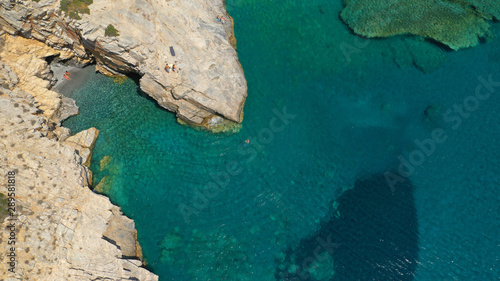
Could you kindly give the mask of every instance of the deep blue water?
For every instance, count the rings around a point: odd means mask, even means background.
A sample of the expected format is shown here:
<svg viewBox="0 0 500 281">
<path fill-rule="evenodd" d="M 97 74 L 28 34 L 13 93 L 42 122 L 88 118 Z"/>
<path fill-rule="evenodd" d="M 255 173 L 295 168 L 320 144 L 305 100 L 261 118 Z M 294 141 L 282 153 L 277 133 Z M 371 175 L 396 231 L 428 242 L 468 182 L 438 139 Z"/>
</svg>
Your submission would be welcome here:
<svg viewBox="0 0 500 281">
<path fill-rule="evenodd" d="M 63 124 L 76 132 L 95 125 L 101 132 L 94 153 L 92 165 L 96 183 L 103 178 L 110 183 L 107 195 L 135 221 L 148 266 L 164 280 L 499 280 L 500 274 L 500 171 L 498 139 L 500 135 L 500 116 L 498 112 L 500 85 L 482 87 L 474 99 L 475 92 L 482 79 L 500 81 L 500 40 L 496 39 L 469 50 L 449 52 L 417 38 L 403 37 L 375 40 L 357 39 L 338 19 L 341 2 L 313 0 L 306 3 L 291 1 L 228 1 L 228 11 L 235 19 L 239 56 L 249 84 L 243 127 L 239 133 L 231 135 L 214 135 L 178 125 L 174 115 L 161 109 L 142 94 L 131 79 L 120 85 L 99 74 L 93 74 L 86 84 L 73 94 L 81 113 Z M 112 157 L 109 165 L 101 167 L 100 160 L 106 156 Z M 465 104 L 462 114 L 455 106 Z M 250 139 L 250 146 L 244 147 L 244 139 Z M 387 175 L 395 185 L 388 185 Z"/>
</svg>

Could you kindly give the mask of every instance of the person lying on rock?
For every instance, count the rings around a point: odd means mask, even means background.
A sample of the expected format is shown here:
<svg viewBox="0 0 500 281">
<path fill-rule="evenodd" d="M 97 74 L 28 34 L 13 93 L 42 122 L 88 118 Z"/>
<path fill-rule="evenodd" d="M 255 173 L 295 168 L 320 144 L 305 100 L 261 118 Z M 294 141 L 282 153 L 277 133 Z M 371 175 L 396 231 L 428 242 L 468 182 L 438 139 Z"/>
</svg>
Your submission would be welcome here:
<svg viewBox="0 0 500 281">
<path fill-rule="evenodd" d="M 224 17 L 219 15 L 217 16 L 217 20 L 222 22 L 223 24 L 228 20 Z"/>
<path fill-rule="evenodd" d="M 170 66 L 167 64 L 166 63 L 165 69 L 168 74 L 170 71 Z"/>
<path fill-rule="evenodd" d="M 178 70 L 175 65 L 174 63 L 172 68 L 173 72 L 178 72 Z"/>
<path fill-rule="evenodd" d="M 67 71 L 65 71 L 65 74 L 69 77 L 72 75 Z"/>
</svg>

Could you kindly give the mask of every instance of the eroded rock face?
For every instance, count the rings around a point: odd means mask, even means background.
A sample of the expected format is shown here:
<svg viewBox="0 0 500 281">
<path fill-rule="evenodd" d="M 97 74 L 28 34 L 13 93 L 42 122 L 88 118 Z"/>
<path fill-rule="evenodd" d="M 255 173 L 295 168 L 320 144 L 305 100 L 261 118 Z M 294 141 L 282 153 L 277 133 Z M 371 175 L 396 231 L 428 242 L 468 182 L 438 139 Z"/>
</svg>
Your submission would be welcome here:
<svg viewBox="0 0 500 281">
<path fill-rule="evenodd" d="M 52 109 L 51 105 L 58 104 L 59 97 L 40 85 L 44 81 L 25 79 L 32 76 L 31 68 L 21 68 L 19 65 L 39 65 L 38 55 L 26 56 L 40 51 L 35 44 L 32 49 L 27 48 L 22 64 L 10 66 L 4 61 L 0 63 L 0 149 L 0 192 L 5 193 L 8 182 L 7 172 L 15 173 L 15 197 L 16 202 L 15 225 L 15 245 L 16 265 L 13 272 L 9 272 L 10 265 L 6 262 L 9 251 L 0 251 L 0 275 L 7 280 L 38 280 L 42 281 L 65 280 L 159 280 L 156 276 L 142 267 L 142 262 L 136 258 L 141 255 L 139 248 L 135 244 L 135 236 L 136 232 L 133 221 L 123 216 L 118 208 L 110 203 L 109 199 L 93 192 L 89 188 L 91 174 L 88 168 L 83 165 L 85 155 L 81 155 L 72 144 L 91 148 L 97 136 L 97 130 L 91 129 L 70 138 L 64 142 L 57 137 L 48 137 L 67 135 L 61 128 L 58 133 L 49 124 L 53 111 L 39 109 L 41 108 Z M 2 231 L 11 223 L 8 219 L 0 221 L 0 240 L 4 246 L 12 235 L 7 231 Z M 11 41 L 7 40 L 2 47 L 9 49 Z M 42 89 L 43 96 L 36 96 L 38 89 Z"/>
<path fill-rule="evenodd" d="M 13 37 L 6 34 L 0 36 L 0 41 L 3 42 L 3 46 L 0 50 L 0 60 L 8 66 L 12 75 L 16 75 L 15 84 L 17 89 L 27 93 L 35 99 L 39 104 L 39 108 L 49 120 L 55 120 L 62 103 L 62 98 L 60 94 L 50 90 L 51 86 L 51 73 L 45 58 L 52 56 L 73 56 L 66 51 L 61 51 L 55 50 L 38 41 L 17 37 Z"/>
<path fill-rule="evenodd" d="M 164 108 L 176 112 L 178 117 L 190 123 L 210 127 L 217 116 L 236 122 L 241 122 L 243 106 L 247 95 L 246 81 L 236 52 L 229 42 L 233 32 L 230 20 L 223 25 L 216 16 L 226 14 L 222 0 L 199 1 L 195 0 L 173 0 L 169 1 L 149 0 L 96 0 L 89 6 L 91 15 L 81 14 L 82 20 L 72 20 L 59 11 L 59 0 L 25 1 L 21 4 L 13 4 L 8 0 L 0 0 L 0 25 L 7 32 L 39 40 L 57 48 L 72 49 L 80 58 L 95 57 L 97 61 L 97 69 L 106 74 L 127 73 L 136 73 L 141 76 L 140 83 L 141 89 L 156 100 Z M 119 36 L 113 37 L 105 37 L 105 28 L 111 24 L 118 30 Z M 168 73 L 163 69 L 167 63 L 182 70 L 177 73 Z M 170 46 L 175 51 L 175 57 L 170 50 Z"/>
<path fill-rule="evenodd" d="M 455 50 L 474 46 L 479 44 L 481 38 L 486 38 L 490 36 L 490 25 L 486 20 L 498 19 L 500 12 L 500 2 L 495 0 L 431 0 L 425 1 L 403 0 L 344 0 L 345 7 L 341 14 L 342 19 L 357 34 L 368 37 L 385 37 L 403 34 L 411 34 L 433 39 L 446 45 Z"/>
</svg>

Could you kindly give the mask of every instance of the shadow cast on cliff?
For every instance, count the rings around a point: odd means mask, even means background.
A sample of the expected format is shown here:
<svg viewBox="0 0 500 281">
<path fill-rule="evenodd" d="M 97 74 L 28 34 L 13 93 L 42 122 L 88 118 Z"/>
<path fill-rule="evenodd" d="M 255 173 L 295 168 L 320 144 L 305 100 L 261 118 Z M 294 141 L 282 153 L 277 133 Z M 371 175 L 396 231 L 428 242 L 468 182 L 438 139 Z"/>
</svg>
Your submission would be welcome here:
<svg viewBox="0 0 500 281">
<path fill-rule="evenodd" d="M 290 281 L 309 280 L 313 281 L 378 280 L 413 280 L 417 264 L 418 252 L 418 226 L 416 210 L 414 204 L 413 191 L 414 187 L 408 179 L 404 182 L 396 185 L 394 192 L 390 190 L 383 173 L 360 178 L 356 182 L 354 188 L 345 192 L 338 200 L 338 210 L 333 210 L 329 220 L 322 222 L 317 232 L 312 236 L 302 240 L 297 247 L 288 249 L 284 264 L 295 264 L 292 271 L 289 267 L 276 273 L 276 280 Z M 330 254 L 331 259 L 322 258 Z M 331 271 L 325 275 L 325 270 Z"/>
</svg>

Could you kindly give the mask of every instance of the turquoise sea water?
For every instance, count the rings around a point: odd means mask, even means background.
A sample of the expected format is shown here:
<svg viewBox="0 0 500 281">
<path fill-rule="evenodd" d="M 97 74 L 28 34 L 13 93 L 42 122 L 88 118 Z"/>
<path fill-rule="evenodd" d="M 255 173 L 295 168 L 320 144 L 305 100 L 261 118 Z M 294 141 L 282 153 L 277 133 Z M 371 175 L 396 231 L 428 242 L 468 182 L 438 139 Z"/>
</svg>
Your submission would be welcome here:
<svg viewBox="0 0 500 281">
<path fill-rule="evenodd" d="M 417 38 L 401 37 L 379 40 L 366 40 L 355 37 L 338 19 L 340 1 L 255 1 L 228 1 L 228 11 L 235 18 L 239 57 L 250 85 L 243 126 L 239 134 L 215 135 L 176 125 L 174 115 L 161 109 L 141 93 L 131 79 L 120 85 L 101 75 L 93 74 L 86 84 L 73 94 L 81 113 L 63 123 L 76 132 L 95 125 L 100 131 L 91 166 L 96 182 L 104 178 L 109 184 L 108 196 L 135 220 L 139 238 L 149 267 L 164 280 L 498 280 L 500 273 L 500 170 L 498 141 L 500 125 L 498 110 L 500 85 L 480 88 L 480 99 L 473 98 L 482 79 L 500 81 L 500 40 L 496 39 L 475 48 L 457 52 L 448 52 Z M 394 187 L 387 184 L 387 172 L 393 173 Z M 454 107 L 465 103 L 465 110 L 461 113 Z M 99 161 L 110 155 L 109 165 Z"/>
</svg>

